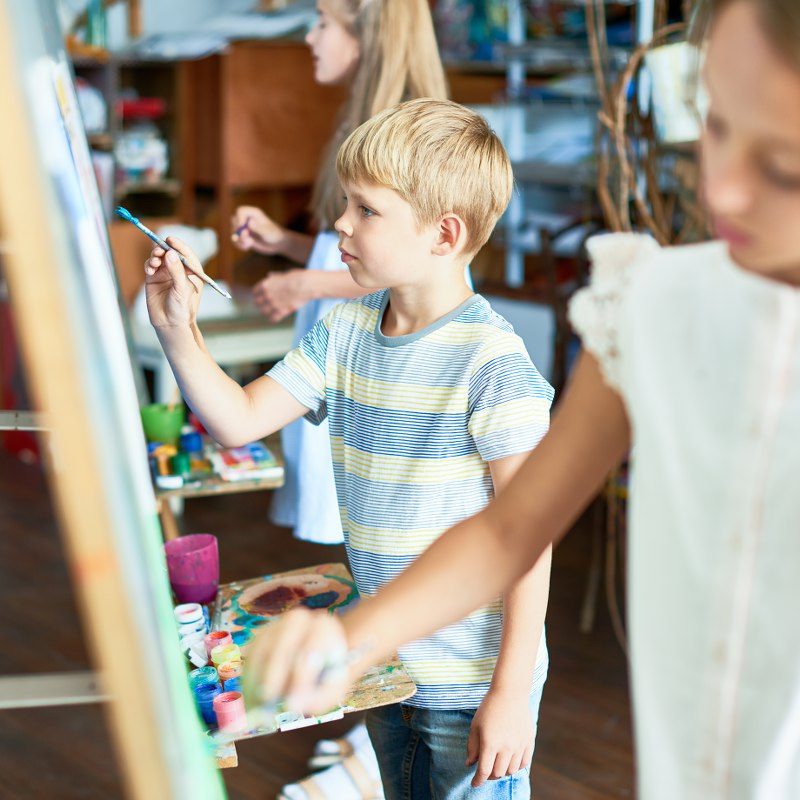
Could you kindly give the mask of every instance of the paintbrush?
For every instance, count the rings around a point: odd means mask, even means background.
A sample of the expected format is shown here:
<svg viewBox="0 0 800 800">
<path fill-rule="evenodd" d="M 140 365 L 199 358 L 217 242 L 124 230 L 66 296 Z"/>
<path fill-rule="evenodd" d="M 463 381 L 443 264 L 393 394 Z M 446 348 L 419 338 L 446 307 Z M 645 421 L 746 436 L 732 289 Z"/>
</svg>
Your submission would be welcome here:
<svg viewBox="0 0 800 800">
<path fill-rule="evenodd" d="M 196 268 L 190 264 L 186 258 L 160 238 L 142 223 L 126 209 L 121 206 L 117 206 L 115 210 L 116 214 L 123 219 L 132 223 L 155 243 L 165 250 L 175 250 L 182 264 L 191 272 L 214 289 L 220 294 L 228 299 L 232 299 L 231 295 L 217 284 L 214 280 L 205 274 L 198 272 Z"/>
<path fill-rule="evenodd" d="M 229 733 L 217 732 L 211 735 L 215 743 L 224 745 L 232 742 L 246 733 L 259 729 L 264 729 L 274 732 L 278 730 L 277 718 L 279 706 L 283 703 L 283 698 L 274 698 L 248 710 L 246 714 L 246 727 L 243 731 Z M 366 642 L 360 646 L 347 651 L 343 654 L 334 654 L 325 659 L 315 683 L 318 688 L 322 686 L 333 678 L 339 676 L 372 650 L 374 646 L 372 642 Z"/>
<path fill-rule="evenodd" d="M 247 216 L 243 224 L 240 225 L 235 231 L 232 237 L 233 241 L 237 241 L 238 239 L 245 230 L 249 228 L 250 216 Z"/>
</svg>

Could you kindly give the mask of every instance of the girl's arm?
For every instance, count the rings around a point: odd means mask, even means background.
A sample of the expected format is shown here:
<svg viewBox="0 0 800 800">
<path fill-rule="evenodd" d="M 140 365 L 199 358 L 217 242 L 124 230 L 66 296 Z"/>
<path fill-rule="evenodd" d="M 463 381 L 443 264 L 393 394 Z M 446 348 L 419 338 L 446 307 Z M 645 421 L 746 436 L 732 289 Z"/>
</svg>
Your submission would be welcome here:
<svg viewBox="0 0 800 800">
<path fill-rule="evenodd" d="M 361 287 L 355 282 L 347 270 L 330 271 L 301 269 L 293 269 L 286 271 L 272 273 L 253 287 L 253 298 L 260 311 L 273 322 L 278 322 L 296 311 L 307 303 L 319 298 L 344 299 L 353 299 L 361 297 L 372 291 Z"/>
<path fill-rule="evenodd" d="M 291 260 L 301 264 L 305 264 L 310 256 L 314 243 L 314 237 L 308 234 L 294 231 L 288 229 L 284 229 L 281 254 Z"/>
<path fill-rule="evenodd" d="M 232 232 L 232 240 L 238 249 L 245 251 L 253 251 L 266 255 L 281 255 L 298 263 L 306 264 L 314 243 L 314 237 L 307 234 L 292 231 L 276 223 L 259 208 L 252 206 L 239 206 L 231 218 Z"/>
<path fill-rule="evenodd" d="M 348 683 L 401 644 L 429 634 L 457 620 L 504 591 L 533 567 L 548 545 L 562 537 L 600 487 L 605 477 L 629 449 L 630 434 L 627 415 L 620 397 L 605 384 L 595 357 L 583 352 L 549 431 L 508 485 L 485 510 L 440 537 L 412 566 L 375 596 L 339 618 L 307 612 L 291 612 L 277 625 L 271 627 L 251 651 L 248 686 L 267 697 L 288 696 L 293 707 L 314 711 L 333 705 Z M 340 652 L 344 646 L 359 654 L 347 673 L 332 676 L 319 686 L 320 655 Z"/>
<path fill-rule="evenodd" d="M 611 469 L 618 464 L 629 448 L 630 435 L 627 416 L 620 396 L 606 385 L 594 356 L 582 352 L 566 394 L 554 417 L 551 429 L 496 500 L 477 516 L 465 521 L 440 538 L 408 569 L 373 598 L 342 618 L 351 648 L 369 643 L 374 649 L 362 663 L 362 667 L 393 651 L 398 644 L 424 636 L 458 619 L 499 594 L 531 569 L 548 546 L 562 537 L 595 494 Z"/>
</svg>

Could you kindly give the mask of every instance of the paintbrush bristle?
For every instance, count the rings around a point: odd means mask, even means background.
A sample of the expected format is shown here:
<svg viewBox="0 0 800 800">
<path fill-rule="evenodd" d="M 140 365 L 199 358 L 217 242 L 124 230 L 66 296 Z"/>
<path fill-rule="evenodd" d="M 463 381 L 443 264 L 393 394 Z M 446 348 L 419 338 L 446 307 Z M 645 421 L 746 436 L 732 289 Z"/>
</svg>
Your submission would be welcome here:
<svg viewBox="0 0 800 800">
<path fill-rule="evenodd" d="M 115 213 L 122 218 L 128 221 L 133 221 L 133 216 L 128 210 L 121 206 L 116 206 Z"/>
</svg>

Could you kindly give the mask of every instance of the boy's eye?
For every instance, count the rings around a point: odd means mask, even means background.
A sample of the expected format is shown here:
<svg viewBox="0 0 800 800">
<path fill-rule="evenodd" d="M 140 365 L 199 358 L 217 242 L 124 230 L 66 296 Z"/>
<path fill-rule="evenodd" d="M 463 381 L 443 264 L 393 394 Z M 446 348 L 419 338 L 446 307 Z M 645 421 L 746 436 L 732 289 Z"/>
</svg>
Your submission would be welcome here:
<svg viewBox="0 0 800 800">
<path fill-rule="evenodd" d="M 373 211 L 367 207 L 362 205 L 361 207 L 360 205 L 361 212 L 363 217 L 368 218 L 374 215 Z"/>
</svg>

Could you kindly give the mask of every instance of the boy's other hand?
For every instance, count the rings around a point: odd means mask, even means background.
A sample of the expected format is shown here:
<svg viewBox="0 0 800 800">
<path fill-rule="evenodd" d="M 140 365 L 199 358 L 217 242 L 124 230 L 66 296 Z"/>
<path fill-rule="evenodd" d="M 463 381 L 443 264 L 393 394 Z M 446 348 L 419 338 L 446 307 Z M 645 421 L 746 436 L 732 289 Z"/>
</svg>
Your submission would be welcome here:
<svg viewBox="0 0 800 800">
<path fill-rule="evenodd" d="M 252 292 L 254 301 L 260 311 L 272 322 L 279 322 L 315 298 L 310 288 L 309 271 L 305 269 L 292 269 L 287 271 L 270 273 L 261 281 L 254 286 Z"/>
<path fill-rule="evenodd" d="M 239 206 L 231 218 L 232 234 L 231 239 L 237 248 L 243 251 L 253 251 L 266 255 L 274 255 L 283 253 L 286 236 L 286 230 L 275 223 L 259 208 L 252 206 Z"/>
<path fill-rule="evenodd" d="M 182 264 L 175 251 L 179 252 L 200 273 L 205 272 L 193 251 L 177 237 L 168 237 L 166 241 L 172 249 L 165 251 L 161 246 L 155 246 L 145 264 L 145 287 L 147 304 L 150 320 L 154 327 L 175 327 L 190 324 L 195 320 L 203 285 L 202 280 Z"/>
<path fill-rule="evenodd" d="M 527 696 L 522 696 L 517 692 L 506 692 L 490 689 L 474 716 L 467 745 L 467 767 L 478 763 L 472 786 L 477 788 L 488 780 L 496 780 L 515 773 L 528 764 L 532 757 L 535 732 Z"/>
<path fill-rule="evenodd" d="M 283 616 L 276 622 L 262 628 L 251 645 L 245 665 L 243 684 L 246 703 L 248 708 L 272 701 L 284 701 L 288 711 L 307 714 L 324 713 L 337 706 L 346 693 L 351 682 L 349 670 L 329 671 L 325 682 L 320 685 L 320 677 L 327 662 L 336 655 L 341 656 L 347 652 L 347 640 L 341 622 L 334 616 L 325 611 L 311 611 L 304 609 L 294 609 Z"/>
</svg>

